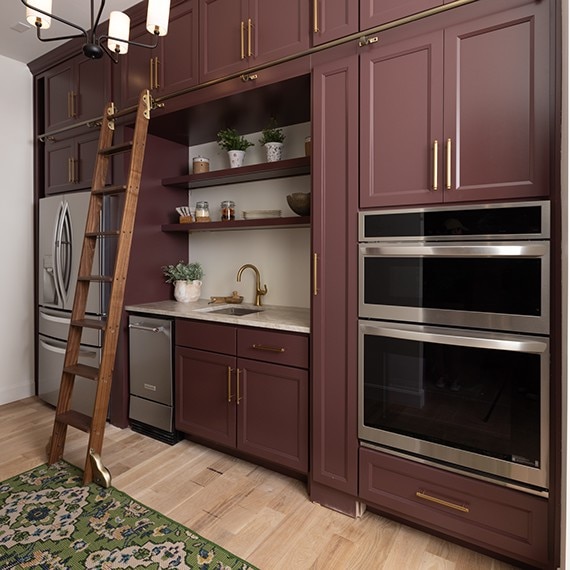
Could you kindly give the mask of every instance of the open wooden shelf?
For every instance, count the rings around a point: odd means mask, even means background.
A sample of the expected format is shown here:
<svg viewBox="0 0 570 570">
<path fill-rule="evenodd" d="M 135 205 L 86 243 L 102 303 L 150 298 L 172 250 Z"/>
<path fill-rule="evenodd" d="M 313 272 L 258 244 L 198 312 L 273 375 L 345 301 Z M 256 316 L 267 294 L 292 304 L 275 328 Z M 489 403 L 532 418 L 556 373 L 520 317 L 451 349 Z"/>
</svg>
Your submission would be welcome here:
<svg viewBox="0 0 570 570">
<path fill-rule="evenodd" d="M 304 227 L 310 227 L 310 216 L 296 216 L 298 217 L 276 218 L 270 218 L 250 220 L 242 220 L 226 221 L 173 224 L 162 225 L 161 229 L 165 232 L 179 232 L 188 233 L 204 231 L 225 231 L 232 230 L 274 228 L 284 228 L 291 227 L 295 228 Z"/>
<path fill-rule="evenodd" d="M 162 179 L 162 186 L 174 187 L 188 190 L 192 189 L 254 181 L 305 175 L 310 173 L 310 157 L 300 157 L 280 161 L 248 165 L 237 168 L 231 168 L 196 174 L 191 174 L 170 178 Z"/>
</svg>

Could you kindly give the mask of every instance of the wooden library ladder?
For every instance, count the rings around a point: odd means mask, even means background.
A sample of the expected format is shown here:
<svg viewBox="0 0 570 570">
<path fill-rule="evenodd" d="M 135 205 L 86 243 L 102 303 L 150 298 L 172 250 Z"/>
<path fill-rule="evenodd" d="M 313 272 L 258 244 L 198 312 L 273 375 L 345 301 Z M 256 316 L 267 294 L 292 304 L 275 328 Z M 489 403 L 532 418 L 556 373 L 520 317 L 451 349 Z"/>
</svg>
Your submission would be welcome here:
<svg viewBox="0 0 570 570">
<path fill-rule="evenodd" d="M 107 105 L 103 116 L 87 216 L 69 332 L 52 435 L 48 444 L 48 463 L 53 464 L 63 457 L 68 425 L 90 434 L 89 438 L 84 470 L 83 483 L 87 484 L 93 481 L 104 487 L 110 486 L 112 477 L 101 461 L 101 454 L 109 404 L 111 386 L 123 305 L 125 287 L 149 121 L 152 103 L 149 91 L 145 89 L 140 96 L 136 112 L 133 140 L 113 146 L 115 119 L 123 113 L 118 114 L 112 101 Z M 100 223 L 104 196 L 124 194 L 124 205 L 118 231 L 112 232 L 116 240 L 116 257 L 113 276 L 91 275 L 97 240 L 109 237 L 109 232 L 102 231 Z M 112 283 L 106 320 L 86 319 L 85 315 L 89 286 L 93 283 Z M 71 400 L 76 376 L 94 380 L 97 384 L 92 417 L 71 409 Z M 98 368 L 78 363 L 83 329 L 95 329 L 104 333 L 100 364 Z M 115 154 L 131 152 L 126 185 L 105 185 L 110 161 Z"/>
</svg>

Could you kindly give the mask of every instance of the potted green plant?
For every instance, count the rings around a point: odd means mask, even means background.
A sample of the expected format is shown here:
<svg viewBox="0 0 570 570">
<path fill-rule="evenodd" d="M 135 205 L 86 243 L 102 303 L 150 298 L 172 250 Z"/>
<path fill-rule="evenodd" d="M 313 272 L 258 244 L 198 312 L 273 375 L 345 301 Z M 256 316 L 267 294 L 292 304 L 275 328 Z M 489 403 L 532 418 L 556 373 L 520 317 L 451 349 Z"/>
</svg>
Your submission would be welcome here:
<svg viewBox="0 0 570 570">
<path fill-rule="evenodd" d="M 242 166 L 246 149 L 254 145 L 243 136 L 238 134 L 236 130 L 232 128 L 221 129 L 217 134 L 218 143 L 221 148 L 227 151 L 230 161 L 230 165 L 232 168 Z"/>
<path fill-rule="evenodd" d="M 181 260 L 175 265 L 167 265 L 162 267 L 166 282 L 174 284 L 174 295 L 176 300 L 180 302 L 190 302 L 197 301 L 200 297 L 201 292 L 202 280 L 204 273 L 202 266 L 199 262 L 186 263 Z"/>
<path fill-rule="evenodd" d="M 285 136 L 281 128 L 277 127 L 277 120 L 272 116 L 271 118 L 266 126 L 262 131 L 262 136 L 259 140 L 260 144 L 265 147 L 267 156 L 267 162 L 277 161 L 281 159 L 283 143 Z"/>
</svg>

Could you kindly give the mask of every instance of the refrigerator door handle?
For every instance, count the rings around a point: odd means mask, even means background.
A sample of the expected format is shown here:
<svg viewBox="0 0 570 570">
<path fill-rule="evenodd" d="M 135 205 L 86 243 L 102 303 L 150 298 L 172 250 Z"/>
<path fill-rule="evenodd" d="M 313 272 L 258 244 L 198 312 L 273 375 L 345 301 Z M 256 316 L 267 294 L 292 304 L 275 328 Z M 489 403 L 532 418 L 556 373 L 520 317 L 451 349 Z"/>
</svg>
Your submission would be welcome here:
<svg viewBox="0 0 570 570">
<path fill-rule="evenodd" d="M 65 346 L 61 347 L 50 344 L 49 341 L 39 339 L 40 345 L 47 350 L 59 354 L 65 354 L 66 350 Z M 79 354 L 80 357 L 89 358 L 96 358 L 97 354 L 95 351 L 80 349 Z"/>
<path fill-rule="evenodd" d="M 59 307 L 63 307 L 64 302 L 63 279 L 61 273 L 61 267 L 60 252 L 63 227 L 63 215 L 65 207 L 65 203 L 62 201 L 59 205 L 56 217 L 55 228 L 55 232 L 53 246 L 53 271 L 56 290 L 57 304 Z"/>
<path fill-rule="evenodd" d="M 41 311 L 40 312 L 40 318 L 49 321 L 54 322 L 59 324 L 68 325 L 70 324 L 71 320 L 69 317 L 60 317 L 50 314 L 45 310 Z"/>
</svg>

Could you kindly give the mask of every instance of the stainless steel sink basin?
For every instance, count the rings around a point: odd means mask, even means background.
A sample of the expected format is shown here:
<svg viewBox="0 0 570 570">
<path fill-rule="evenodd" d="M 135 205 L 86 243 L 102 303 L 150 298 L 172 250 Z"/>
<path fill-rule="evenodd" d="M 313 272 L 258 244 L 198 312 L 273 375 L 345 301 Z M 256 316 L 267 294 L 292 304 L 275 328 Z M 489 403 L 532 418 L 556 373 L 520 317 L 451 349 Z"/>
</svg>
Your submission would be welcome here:
<svg viewBox="0 0 570 570">
<path fill-rule="evenodd" d="M 218 309 L 209 311 L 210 313 L 231 315 L 236 316 L 242 316 L 255 313 L 262 312 L 262 309 L 254 309 L 239 307 L 226 307 Z"/>
</svg>

